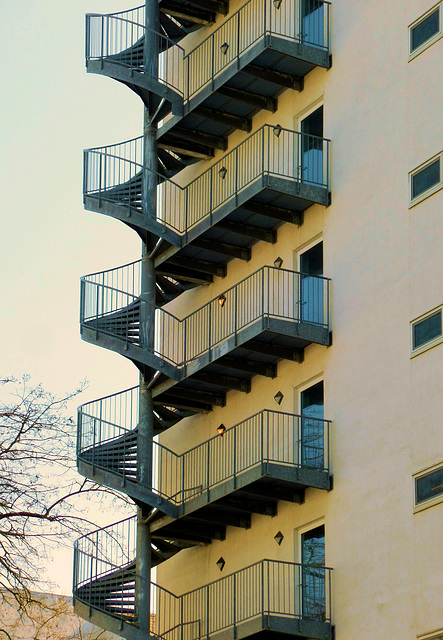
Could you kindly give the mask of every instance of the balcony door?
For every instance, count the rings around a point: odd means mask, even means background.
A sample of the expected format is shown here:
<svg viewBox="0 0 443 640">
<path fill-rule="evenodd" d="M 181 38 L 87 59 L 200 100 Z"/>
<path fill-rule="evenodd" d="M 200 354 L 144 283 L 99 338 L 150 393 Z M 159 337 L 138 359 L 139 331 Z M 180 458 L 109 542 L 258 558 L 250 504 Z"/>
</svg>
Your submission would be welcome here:
<svg viewBox="0 0 443 640">
<path fill-rule="evenodd" d="M 323 123 L 324 119 L 323 106 L 320 106 L 300 121 L 300 131 L 303 135 L 301 140 L 300 175 L 302 182 L 317 185 L 324 185 L 324 169 L 323 165 L 324 161 L 323 146 L 324 127 Z"/>
<path fill-rule="evenodd" d="M 323 380 L 303 390 L 300 395 L 300 408 L 302 416 L 301 423 L 301 465 L 311 468 L 323 470 L 324 466 L 325 443 L 324 430 L 324 387 Z"/>
<path fill-rule="evenodd" d="M 302 41 L 310 45 L 323 47 L 325 43 L 324 5 L 323 0 L 302 0 L 301 4 L 302 16 Z"/>
<path fill-rule="evenodd" d="M 302 596 L 301 600 L 303 617 L 321 622 L 325 620 L 326 606 L 325 575 L 325 531 L 324 524 L 303 532 L 300 540 L 302 572 Z"/>
<path fill-rule="evenodd" d="M 300 311 L 301 321 L 314 324 L 325 325 L 324 310 L 325 305 L 324 298 L 324 281 L 317 276 L 323 276 L 323 243 L 319 242 L 299 255 L 300 287 Z"/>
</svg>

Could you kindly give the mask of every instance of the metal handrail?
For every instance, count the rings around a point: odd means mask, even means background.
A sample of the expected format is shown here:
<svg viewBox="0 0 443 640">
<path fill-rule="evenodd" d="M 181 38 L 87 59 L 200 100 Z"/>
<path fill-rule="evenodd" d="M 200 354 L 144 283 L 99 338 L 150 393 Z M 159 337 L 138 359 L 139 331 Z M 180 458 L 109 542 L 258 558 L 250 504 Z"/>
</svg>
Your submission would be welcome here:
<svg viewBox="0 0 443 640">
<path fill-rule="evenodd" d="M 173 634 L 174 639 L 196 640 L 222 630 L 233 628 L 246 620 L 270 615 L 296 620 L 310 620 L 330 624 L 332 619 L 331 600 L 331 579 L 332 569 L 328 567 L 265 559 L 178 596 L 154 583 L 149 583 L 151 594 L 151 617 L 156 635 L 164 638 L 167 634 Z M 85 542 L 84 537 L 74 545 L 74 595 L 86 604 L 109 613 L 106 608 L 106 596 L 101 593 L 102 601 L 98 600 L 93 590 L 111 574 L 118 580 L 118 574 L 114 575 L 114 563 L 111 569 L 101 573 L 102 546 L 107 547 L 106 537 L 110 533 L 100 530 L 89 534 L 91 544 L 100 552 L 99 565 L 81 548 Z M 127 570 L 126 565 L 121 568 L 121 603 L 119 597 L 118 586 L 114 586 L 112 593 L 112 615 L 119 617 L 116 611 L 120 603 L 122 617 L 132 609 L 137 624 L 136 594 L 138 585 L 148 584 L 148 580 L 139 575 L 136 570 Z M 198 629 L 193 633 L 189 626 L 198 624 Z M 125 585 L 132 585 L 132 590 L 125 589 Z"/>
<path fill-rule="evenodd" d="M 153 442 L 153 478 L 152 491 L 177 506 L 181 506 L 198 496 L 206 494 L 208 502 L 212 500 L 210 492 L 213 488 L 233 478 L 238 478 L 249 469 L 260 466 L 263 473 L 265 464 L 277 464 L 293 468 L 313 470 L 330 473 L 329 433 L 331 421 L 277 411 L 263 410 L 225 430 L 222 437 L 217 435 L 179 454 L 157 442 Z M 115 462 L 113 448 L 104 449 L 115 443 L 122 449 L 120 460 L 124 470 L 124 461 L 129 452 L 127 444 L 128 437 L 135 435 L 141 437 L 136 430 L 138 418 L 125 427 L 110 419 L 100 400 L 78 408 L 78 457 L 97 467 L 108 469 Z M 138 478 L 130 477 L 133 482 L 139 483 Z M 125 477 L 125 470 L 116 473 Z M 134 454 L 134 442 L 130 452 Z M 128 418 L 126 411 L 122 418 Z"/>
<path fill-rule="evenodd" d="M 164 83 L 179 92 L 186 103 L 217 78 L 224 69 L 235 63 L 239 64 L 240 57 L 255 43 L 269 36 L 275 36 L 302 44 L 306 44 L 325 51 L 329 51 L 330 37 L 329 19 L 330 3 L 326 0 L 303 0 L 285 0 L 277 7 L 272 0 L 248 0 L 213 32 L 188 53 L 184 54 L 184 50 L 168 38 L 169 49 L 175 61 L 174 65 L 161 62 L 159 67 L 163 69 Z M 87 19 L 87 44 L 86 53 L 87 59 L 102 59 L 128 50 L 137 43 L 144 34 L 144 13 L 135 21 L 121 16 L 132 12 L 121 12 L 117 14 L 88 14 Z M 122 36 L 114 36 L 114 40 L 119 43 L 122 39 L 125 44 L 120 46 L 120 50 L 110 54 L 103 49 L 109 40 L 108 34 L 109 24 L 111 20 L 131 23 L 131 31 L 132 41 L 128 41 Z M 95 38 L 101 47 L 99 55 L 91 56 L 91 21 L 95 17 L 101 28 Z M 180 67 L 180 73 L 172 80 L 167 80 L 167 75 L 173 74 L 176 66 Z"/>
<path fill-rule="evenodd" d="M 249 326 L 266 318 L 277 318 L 329 328 L 329 278 L 301 273 L 269 266 L 264 266 L 181 320 L 161 308 L 155 308 L 156 340 L 153 354 L 181 369 L 185 368 L 187 364 L 216 347 L 229 337 L 236 336 Z M 86 277 L 81 279 L 81 307 L 80 320 L 82 324 L 113 335 L 112 330 L 100 326 L 100 321 L 113 314 L 120 314 L 119 321 L 129 323 L 130 304 L 140 295 L 140 282 L 129 278 L 129 292 L 103 282 L 92 282 L 90 278 Z M 134 342 L 142 346 L 142 336 L 134 337 Z M 225 301 L 220 305 L 222 296 Z M 112 272 L 107 272 L 112 278 Z"/>
<path fill-rule="evenodd" d="M 156 80 L 175 91 L 184 98 L 185 75 L 184 70 L 184 61 L 185 53 L 182 47 L 174 42 L 171 38 L 145 26 L 145 7 L 142 6 L 132 10 L 108 14 L 102 14 L 90 13 L 86 15 L 86 63 L 96 60 L 102 62 L 106 60 L 129 69 L 140 69 L 144 73 L 143 65 L 142 44 L 147 31 L 153 34 L 160 40 L 159 50 L 160 50 Z M 133 15 L 137 19 L 132 19 Z M 136 45 L 140 46 L 136 50 Z"/>
<path fill-rule="evenodd" d="M 329 189 L 329 154 L 330 140 L 298 132 L 278 126 L 264 125 L 184 187 L 158 173 L 161 182 L 157 188 L 157 208 L 154 220 L 184 237 L 191 229 L 211 216 L 230 201 L 235 204 L 238 194 L 258 180 L 264 180 L 265 176 L 272 176 L 305 184 Z M 142 138 L 137 138 L 115 145 L 85 150 L 84 194 L 113 202 L 129 209 L 134 208 L 142 214 L 141 200 L 137 207 L 141 185 L 131 184 L 131 180 L 149 170 L 143 165 Z M 125 189 L 123 196 L 118 188 L 124 185 Z"/>
</svg>

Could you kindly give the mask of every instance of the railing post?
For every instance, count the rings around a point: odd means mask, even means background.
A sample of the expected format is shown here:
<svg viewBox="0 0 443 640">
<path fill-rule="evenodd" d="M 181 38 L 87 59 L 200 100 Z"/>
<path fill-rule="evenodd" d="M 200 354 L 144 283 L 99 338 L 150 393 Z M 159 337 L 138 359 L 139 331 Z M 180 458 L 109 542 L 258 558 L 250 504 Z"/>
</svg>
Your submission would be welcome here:
<svg viewBox="0 0 443 640">
<path fill-rule="evenodd" d="M 237 469 L 236 459 L 237 453 L 237 427 L 234 427 L 233 432 L 233 481 L 234 489 L 236 489 L 237 485 L 236 471 Z"/>
<path fill-rule="evenodd" d="M 261 475 L 265 474 L 264 473 L 264 442 L 263 444 L 264 436 L 264 413 L 263 410 L 261 414 L 260 425 L 260 457 Z"/>
<path fill-rule="evenodd" d="M 261 596 L 261 610 L 262 628 L 264 628 L 264 614 L 265 608 L 264 597 L 265 599 L 264 589 L 265 585 L 264 584 L 264 561 L 262 561 L 261 564 L 261 590 L 260 588 Z"/>
<path fill-rule="evenodd" d="M 211 360 L 211 326 L 212 308 L 212 304 L 210 301 L 208 308 L 208 358 L 210 362 Z"/>
<path fill-rule="evenodd" d="M 215 54 L 214 49 L 215 43 L 215 39 L 213 34 L 211 37 L 211 90 L 214 91 L 214 81 L 215 61 L 214 56 Z"/>
<path fill-rule="evenodd" d="M 207 445 L 207 452 L 206 461 L 207 465 L 206 474 L 206 489 L 207 501 L 209 504 L 210 498 L 210 444 L 211 440 L 208 440 Z"/>
<path fill-rule="evenodd" d="M 234 573 L 233 576 L 233 636 L 234 640 L 236 640 L 237 636 L 236 617 L 236 573 Z"/>
<path fill-rule="evenodd" d="M 182 499 L 181 500 L 181 505 L 183 509 L 185 502 L 185 459 L 186 461 L 185 455 L 181 455 L 181 466 L 182 470 L 181 475 L 181 481 L 182 485 L 181 490 Z"/>
<path fill-rule="evenodd" d="M 207 640 L 209 640 L 210 630 L 210 611 L 209 590 L 209 585 L 207 585 L 206 590 L 206 596 L 207 600 L 206 607 L 206 616 L 207 630 L 206 628 L 207 634 Z"/>
<path fill-rule="evenodd" d="M 101 69 L 103 69 L 104 65 L 103 59 L 104 57 L 104 21 L 105 17 L 103 14 L 101 17 L 101 49 L 100 53 L 101 65 Z"/>
<path fill-rule="evenodd" d="M 237 345 L 238 338 L 237 334 L 238 328 L 238 286 L 235 286 L 234 291 L 234 329 L 235 341 L 235 345 Z"/>
<path fill-rule="evenodd" d="M 240 69 L 240 22 L 241 10 L 239 10 L 237 14 L 237 65 L 237 69 Z"/>
</svg>

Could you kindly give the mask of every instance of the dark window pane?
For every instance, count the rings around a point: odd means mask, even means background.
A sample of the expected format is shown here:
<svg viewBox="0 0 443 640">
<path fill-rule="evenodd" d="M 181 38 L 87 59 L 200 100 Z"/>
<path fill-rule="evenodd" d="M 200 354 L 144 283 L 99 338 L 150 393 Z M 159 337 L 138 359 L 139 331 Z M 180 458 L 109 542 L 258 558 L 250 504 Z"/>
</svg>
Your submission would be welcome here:
<svg viewBox="0 0 443 640">
<path fill-rule="evenodd" d="M 443 493 L 443 468 L 438 470 L 416 480 L 416 504 L 420 504 L 420 503 L 433 498 Z"/>
<path fill-rule="evenodd" d="M 439 32 L 439 7 L 438 9 L 428 16 L 411 30 L 411 52 L 415 51 L 419 47 Z"/>
<path fill-rule="evenodd" d="M 440 159 L 437 160 L 420 171 L 412 177 L 412 200 L 432 187 L 440 182 Z"/>
<path fill-rule="evenodd" d="M 439 312 L 414 325 L 413 342 L 413 348 L 415 349 L 441 335 L 442 333 L 442 315 L 440 310 Z"/>
</svg>

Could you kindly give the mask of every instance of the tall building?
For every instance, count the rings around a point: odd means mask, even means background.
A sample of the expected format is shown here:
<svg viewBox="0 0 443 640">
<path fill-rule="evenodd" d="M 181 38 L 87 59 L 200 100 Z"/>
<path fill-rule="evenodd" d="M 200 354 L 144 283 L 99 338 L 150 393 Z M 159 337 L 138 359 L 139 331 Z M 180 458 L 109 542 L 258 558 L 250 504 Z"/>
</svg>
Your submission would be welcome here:
<svg viewBox="0 0 443 640">
<path fill-rule="evenodd" d="M 167 640 L 229 640 L 285 637 L 348 640 L 418 640 L 443 638 L 443 436 L 441 417 L 443 266 L 441 209 L 443 204 L 442 41 L 443 3 L 412 0 L 403 3 L 300 0 L 147 0 L 146 5 L 125 13 L 87 17 L 87 71 L 112 77 L 136 92 L 145 106 L 145 125 L 141 138 L 85 152 L 85 208 L 120 220 L 142 237 L 142 260 L 82 279 L 81 328 L 83 339 L 128 357 L 140 371 L 140 386 L 80 407 L 78 461 L 82 474 L 128 494 L 137 506 L 137 516 L 85 536 L 76 543 L 74 598 L 78 614 L 130 640 L 153 636 Z"/>
</svg>

